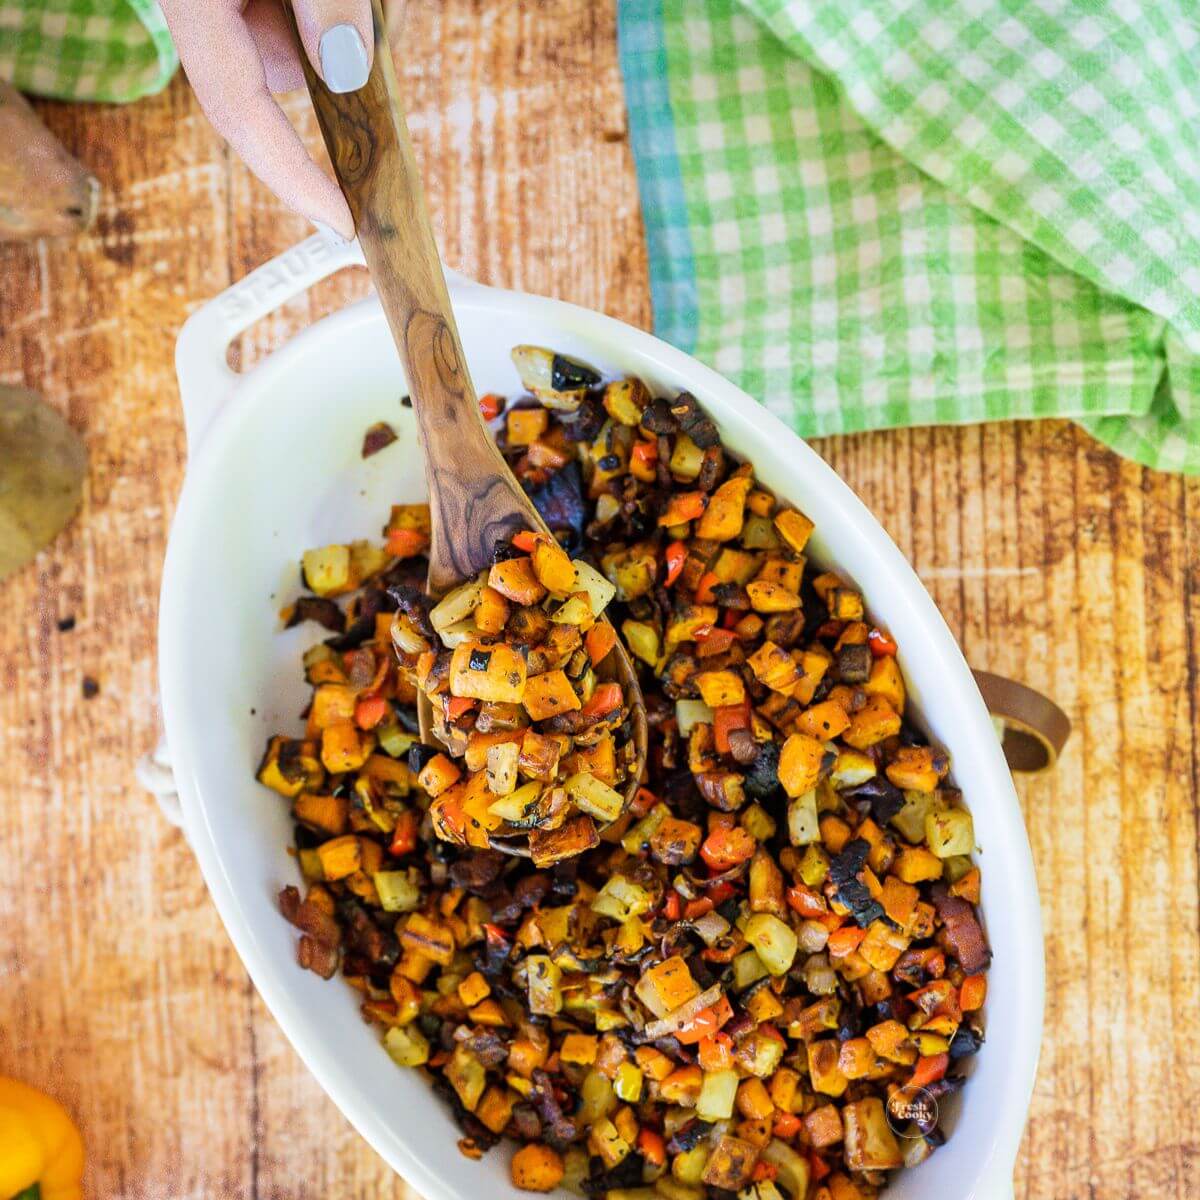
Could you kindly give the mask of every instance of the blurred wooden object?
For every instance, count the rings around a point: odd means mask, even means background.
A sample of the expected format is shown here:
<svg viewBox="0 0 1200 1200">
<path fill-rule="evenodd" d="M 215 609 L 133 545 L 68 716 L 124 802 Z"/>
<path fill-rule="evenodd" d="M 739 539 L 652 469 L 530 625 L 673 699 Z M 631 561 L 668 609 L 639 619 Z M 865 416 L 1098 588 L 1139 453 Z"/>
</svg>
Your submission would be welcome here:
<svg viewBox="0 0 1200 1200">
<path fill-rule="evenodd" d="M 186 843 L 133 784 L 132 763 L 157 740 L 155 622 L 163 549 L 186 458 L 172 365 L 175 333 L 193 307 L 312 231 L 273 199 L 211 131 L 181 77 L 162 96 L 131 106 L 48 106 L 41 112 L 67 147 L 100 170 L 107 184 L 94 229 L 77 240 L 0 245 L 0 379 L 27 381 L 53 402 L 70 395 L 72 425 L 86 430 L 92 464 L 83 509 L 53 550 L 4 584 L 0 646 L 0 966 L 0 1065 L 68 1100 L 89 1141 L 88 1196 L 112 1200 L 411 1200 L 412 1196 L 324 1097 L 263 1006 L 231 948 Z M 1071 424 L 1062 421 L 897 431 L 820 441 L 816 446 L 879 517 L 924 580 L 973 664 L 1026 680 L 1058 699 L 1075 730 L 1055 773 L 1018 782 L 1037 868 L 1046 929 L 1047 1032 L 1015 1189 L 1016 1200 L 1194 1200 L 1200 1193 L 1200 907 L 1197 836 L 1200 756 L 1200 480 L 1156 473 L 1117 458 Z M 486 282 L 561 297 L 647 328 L 652 321 L 644 245 L 614 35 L 616 0 L 409 0 L 393 46 L 436 233 L 447 264 Z M 344 272 L 248 331 L 235 355 L 245 368 L 329 310 L 364 294 L 363 273 Z M 283 102 L 315 150 L 321 140 L 305 97 Z M 80 690 L 87 674 L 101 685 L 91 701 Z"/>
<path fill-rule="evenodd" d="M 29 102 L 9 84 L 0 79 L 0 241 L 79 233 L 91 226 L 96 214 L 100 190 L 99 182 L 72 157 L 39 118 Z"/>
<path fill-rule="evenodd" d="M 75 513 L 80 503 L 88 459 L 83 441 L 58 412 L 29 389 L 0 385 L 0 582 L 29 562 L 55 539 Z"/>
</svg>

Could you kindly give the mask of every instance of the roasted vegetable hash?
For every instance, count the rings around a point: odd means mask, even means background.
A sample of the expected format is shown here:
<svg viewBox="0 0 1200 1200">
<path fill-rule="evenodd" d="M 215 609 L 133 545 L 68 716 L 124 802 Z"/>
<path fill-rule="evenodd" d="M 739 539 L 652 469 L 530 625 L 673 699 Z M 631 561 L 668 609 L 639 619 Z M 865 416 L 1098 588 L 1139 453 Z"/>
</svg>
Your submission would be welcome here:
<svg viewBox="0 0 1200 1200">
<path fill-rule="evenodd" d="M 600 682 L 597 672 L 611 666 L 618 636 L 602 615 L 617 588 L 586 560 L 571 558 L 552 534 L 525 529 L 496 549 L 492 566 L 452 590 L 426 615 L 420 606 L 399 614 L 391 627 L 401 677 L 418 686 L 430 700 L 431 732 L 446 752 L 434 752 L 418 773 L 417 786 L 434 801 L 429 810 L 435 834 L 444 841 L 484 849 L 502 845 L 527 848 L 536 866 L 545 867 L 597 847 L 598 831 L 624 815 L 627 791 L 637 784 L 637 746 L 628 733 L 630 710 L 620 682 Z"/>
<path fill-rule="evenodd" d="M 971 819 L 946 781 L 949 763 L 905 719 L 905 687 L 890 634 L 872 624 L 854 587 L 804 558 L 811 522 L 755 483 L 752 468 L 723 452 L 716 427 L 689 394 L 654 399 L 637 379 L 603 383 L 588 367 L 524 346 L 513 353 L 528 394 L 510 404 L 488 395 L 480 403 L 505 455 L 569 557 L 590 563 L 615 591 L 607 612 L 638 663 L 651 729 L 649 764 L 637 800 L 583 853 L 545 865 L 437 837 L 430 809 L 444 769 L 416 736 L 415 686 L 401 663 L 406 630 L 428 628 L 432 605 L 423 592 L 429 514 L 415 505 L 393 509 L 382 547 L 357 542 L 304 554 L 306 593 L 284 614 L 287 622 L 320 621 L 333 635 L 303 656 L 313 694 L 303 738 L 272 737 L 257 777 L 290 802 L 303 885 L 282 890 L 282 913 L 300 930 L 299 963 L 327 979 L 340 968 L 395 1063 L 423 1070 L 462 1128 L 461 1151 L 475 1158 L 506 1137 L 519 1144 L 511 1164 L 515 1186 L 537 1192 L 566 1187 L 611 1200 L 698 1200 L 736 1192 L 741 1200 L 856 1200 L 877 1195 L 891 1170 L 920 1163 L 942 1142 L 937 1102 L 963 1085 L 959 1060 L 980 1050 L 989 951 L 976 912 L 980 886 Z M 516 745 L 516 787 L 537 779 L 550 719 L 509 702 L 475 699 L 448 718 L 485 777 L 494 745 Z M 551 669 L 546 625 L 513 607 L 504 640 L 518 647 L 529 679 Z M 592 654 L 583 628 L 584 658 L 572 647 L 576 685 Z"/>
</svg>

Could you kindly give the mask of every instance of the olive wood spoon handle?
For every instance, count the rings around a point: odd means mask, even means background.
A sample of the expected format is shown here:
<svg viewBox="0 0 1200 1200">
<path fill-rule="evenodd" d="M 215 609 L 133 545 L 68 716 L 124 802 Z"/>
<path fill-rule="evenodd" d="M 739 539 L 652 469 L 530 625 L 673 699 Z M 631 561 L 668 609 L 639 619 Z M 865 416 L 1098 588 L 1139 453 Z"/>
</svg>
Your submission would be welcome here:
<svg viewBox="0 0 1200 1200">
<path fill-rule="evenodd" d="M 508 467 L 484 425 L 459 338 L 400 99 L 380 1 L 372 0 L 375 51 L 372 69 L 365 85 L 353 93 L 331 93 L 301 52 L 307 83 L 334 170 L 352 213 L 361 247 L 408 379 L 424 456 L 431 508 L 430 591 L 437 596 L 491 565 L 495 546 L 522 529 L 546 530 L 545 523 Z M 647 755 L 646 712 L 634 668 L 620 641 L 602 665 L 621 683 L 631 712 L 636 759 L 626 791 L 627 804 L 637 791 Z M 421 706 L 422 733 L 428 731 L 428 704 Z"/>
</svg>

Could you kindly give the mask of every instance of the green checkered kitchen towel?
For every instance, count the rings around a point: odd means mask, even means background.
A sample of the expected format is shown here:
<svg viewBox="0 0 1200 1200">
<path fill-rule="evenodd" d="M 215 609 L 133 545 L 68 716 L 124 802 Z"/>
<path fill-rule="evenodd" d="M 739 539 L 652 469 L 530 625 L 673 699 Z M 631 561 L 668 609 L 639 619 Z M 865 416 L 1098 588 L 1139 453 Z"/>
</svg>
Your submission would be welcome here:
<svg viewBox="0 0 1200 1200">
<path fill-rule="evenodd" d="M 649 244 L 657 331 L 731 377 L 806 436 L 920 424 L 1068 415 L 1121 454 L 1158 468 L 1200 474 L 1200 8 L 1164 0 L 623 0 L 618 11 L 622 57 Z"/>
<path fill-rule="evenodd" d="M 13 83 L 19 91 L 68 100 L 130 101 L 161 90 L 172 76 L 179 62 L 165 21 L 156 0 L 0 0 L 0 78 Z"/>
</svg>

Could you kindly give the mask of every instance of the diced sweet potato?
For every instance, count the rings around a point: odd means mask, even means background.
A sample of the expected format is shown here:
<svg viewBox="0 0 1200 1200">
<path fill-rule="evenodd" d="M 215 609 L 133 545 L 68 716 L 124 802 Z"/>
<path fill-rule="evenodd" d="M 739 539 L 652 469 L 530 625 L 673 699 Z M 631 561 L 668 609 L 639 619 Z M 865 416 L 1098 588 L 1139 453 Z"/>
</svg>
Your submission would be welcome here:
<svg viewBox="0 0 1200 1200">
<path fill-rule="evenodd" d="M 842 735 L 845 743 L 861 751 L 900 732 L 901 717 L 881 695 L 870 695 L 867 703 L 852 716 L 849 729 Z"/>
<path fill-rule="evenodd" d="M 531 558 L 519 557 L 493 564 L 490 570 L 487 582 L 490 587 L 515 604 L 527 606 L 539 603 L 546 596 L 546 589 L 534 573 Z"/>
<path fill-rule="evenodd" d="M 841 1113 L 835 1104 L 823 1104 L 804 1117 L 804 1125 L 811 1145 L 817 1150 L 823 1150 L 842 1141 L 843 1127 Z"/>
<path fill-rule="evenodd" d="M 797 553 L 803 552 L 815 525 L 804 514 L 792 509 L 783 509 L 774 516 L 774 524 L 777 531 L 790 548 Z"/>
<path fill-rule="evenodd" d="M 738 1192 L 749 1182 L 760 1152 L 758 1147 L 744 1139 L 725 1133 L 709 1156 L 702 1177 L 702 1182 L 707 1186 Z"/>
<path fill-rule="evenodd" d="M 504 643 L 484 644 L 469 640 L 456 647 L 453 653 L 449 678 L 451 696 L 503 703 L 521 703 L 525 694 L 527 669 L 524 657 L 512 647 Z"/>
<path fill-rule="evenodd" d="M 843 707 L 835 701 L 828 700 L 809 708 L 798 717 L 795 726 L 797 731 L 825 741 L 839 737 L 850 725 L 850 719 Z"/>
<path fill-rule="evenodd" d="M 581 709 L 581 701 L 564 672 L 560 670 L 555 670 L 527 679 L 522 702 L 531 720 L 538 721 Z"/>
<path fill-rule="evenodd" d="M 683 958 L 678 953 L 645 970 L 635 988 L 636 995 L 656 1017 L 661 1018 L 699 994 L 700 990 Z"/>
<path fill-rule="evenodd" d="M 555 594 L 564 595 L 571 593 L 575 588 L 576 580 L 576 570 L 570 558 L 557 542 L 548 536 L 543 535 L 538 538 L 532 553 L 532 570 L 538 581 L 548 591 Z"/>
<path fill-rule="evenodd" d="M 753 580 L 746 585 L 752 608 L 758 613 L 774 613 L 787 612 L 800 609 L 801 603 L 798 595 L 777 583 L 759 579 Z"/>
<path fill-rule="evenodd" d="M 506 417 L 506 430 L 508 442 L 515 446 L 527 446 L 538 440 L 545 432 L 548 426 L 549 415 L 545 408 L 535 407 L 508 410 Z"/>
<path fill-rule="evenodd" d="M 895 786 L 907 791 L 934 792 L 948 767 L 945 756 L 928 747 L 905 747 L 898 748 L 886 768 L 887 777 Z"/>
<path fill-rule="evenodd" d="M 822 742 L 816 738 L 802 733 L 795 733 L 788 737 L 781 748 L 778 769 L 780 783 L 789 797 L 798 797 L 813 789 L 818 781 L 824 756 L 824 747 Z"/>
<path fill-rule="evenodd" d="M 684 865 L 694 860 L 699 849 L 702 838 L 702 829 L 695 823 L 668 816 L 663 819 L 651 836 L 649 843 L 651 855 L 658 861 L 671 866 Z"/>
<path fill-rule="evenodd" d="M 743 475 L 729 479 L 717 489 L 700 519 L 696 531 L 698 537 L 718 542 L 730 541 L 740 535 L 744 521 L 746 499 L 752 486 L 751 477 Z"/>
<path fill-rule="evenodd" d="M 328 726 L 321 732 L 321 761 L 327 771 L 336 774 L 357 770 L 367 761 L 374 738 L 363 737 L 353 721 L 339 721 Z"/>
<path fill-rule="evenodd" d="M 599 838 L 594 822 L 590 816 L 581 813 L 575 817 L 567 819 L 559 828 L 554 830 L 538 829 L 532 830 L 529 837 L 529 845 L 534 864 L 539 868 L 582 853 L 599 845 Z"/>
<path fill-rule="evenodd" d="M 562 1158 L 553 1148 L 542 1144 L 530 1143 L 521 1147 L 513 1156 L 511 1167 L 511 1175 L 514 1186 L 521 1190 L 537 1192 L 548 1192 L 556 1188 L 563 1179 L 564 1165 Z"/>
<path fill-rule="evenodd" d="M 746 697 L 745 688 L 741 677 L 733 670 L 718 670 L 698 673 L 695 677 L 695 682 L 705 703 L 714 708 L 742 704 Z"/>
</svg>

